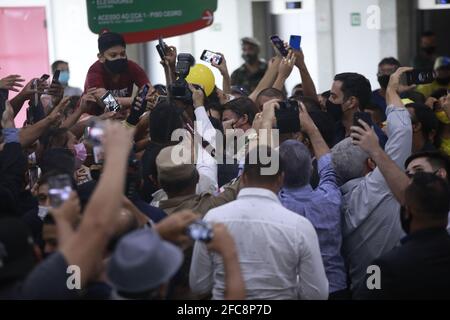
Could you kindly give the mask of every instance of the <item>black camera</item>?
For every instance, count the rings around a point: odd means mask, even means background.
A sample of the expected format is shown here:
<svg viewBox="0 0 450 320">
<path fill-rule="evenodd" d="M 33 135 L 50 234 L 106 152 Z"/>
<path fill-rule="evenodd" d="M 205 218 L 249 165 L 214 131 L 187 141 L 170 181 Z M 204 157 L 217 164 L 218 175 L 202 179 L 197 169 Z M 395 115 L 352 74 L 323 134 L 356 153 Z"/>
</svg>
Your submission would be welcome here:
<svg viewBox="0 0 450 320">
<path fill-rule="evenodd" d="M 297 100 L 290 100 L 278 102 L 279 105 L 279 109 L 275 109 L 275 113 L 277 124 L 278 129 L 280 134 L 300 132 L 301 128 L 299 114 L 299 106 Z"/>
<path fill-rule="evenodd" d="M 188 102 L 192 100 L 192 93 L 187 82 L 185 78 L 188 76 L 190 69 L 195 63 L 195 58 L 190 54 L 180 53 L 177 58 L 176 70 L 175 71 L 178 77 L 176 81 L 169 86 L 170 95 L 175 99 L 178 99 L 183 101 Z"/>
</svg>

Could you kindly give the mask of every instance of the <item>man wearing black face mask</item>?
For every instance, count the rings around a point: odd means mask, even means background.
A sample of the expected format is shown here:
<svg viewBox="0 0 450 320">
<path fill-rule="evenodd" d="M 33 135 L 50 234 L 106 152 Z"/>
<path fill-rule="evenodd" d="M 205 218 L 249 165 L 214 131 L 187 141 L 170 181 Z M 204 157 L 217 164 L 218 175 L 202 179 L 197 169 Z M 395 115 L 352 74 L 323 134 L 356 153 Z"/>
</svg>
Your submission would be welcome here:
<svg viewBox="0 0 450 320">
<path fill-rule="evenodd" d="M 98 50 L 99 48 L 98 60 L 89 69 L 86 77 L 85 86 L 85 93 L 91 88 L 97 88 L 95 96 L 99 99 L 109 90 L 123 108 L 130 108 L 133 98 L 131 97 L 134 84 L 140 88 L 146 84 L 150 84 L 150 93 L 153 89 L 145 72 L 139 65 L 132 61 L 127 59 L 126 50 L 126 44 L 123 38 L 120 34 L 111 32 L 105 32 L 98 37 Z M 103 113 L 104 107 L 93 104 L 89 113 L 96 115 Z"/>
<path fill-rule="evenodd" d="M 378 65 L 378 71 L 377 76 L 380 87 L 380 89 L 374 90 L 372 93 L 372 102 L 379 107 L 380 107 L 384 116 L 387 106 L 386 101 L 385 96 L 386 98 L 386 91 L 389 81 L 391 73 L 392 75 L 400 66 L 400 62 L 396 59 L 392 57 L 383 58 Z"/>
<path fill-rule="evenodd" d="M 436 34 L 432 31 L 426 31 L 422 33 L 420 40 L 420 50 L 418 54 L 413 61 L 413 67 L 417 69 L 432 69 L 436 58 L 436 54 L 435 53 L 437 48 L 436 45 Z"/>
<path fill-rule="evenodd" d="M 444 228 L 447 224 L 447 213 L 450 208 L 448 199 L 450 191 L 448 185 L 444 179 L 432 173 L 419 172 L 415 174 L 410 185 L 405 189 L 405 207 L 401 214 L 402 226 L 409 235 L 402 239 L 400 246 L 375 260 L 372 264 L 378 266 L 380 271 L 380 290 L 368 290 L 366 282 L 362 284 L 356 296 L 363 299 L 450 299 L 450 272 L 450 237 Z"/>
<path fill-rule="evenodd" d="M 250 92 L 254 90 L 266 72 L 267 66 L 266 62 L 258 58 L 258 56 L 260 49 L 260 45 L 257 40 L 252 38 L 246 37 L 241 40 L 242 48 L 242 57 L 245 62 L 242 66 L 233 72 L 231 76 L 231 85 L 235 85 L 243 87 Z"/>
</svg>

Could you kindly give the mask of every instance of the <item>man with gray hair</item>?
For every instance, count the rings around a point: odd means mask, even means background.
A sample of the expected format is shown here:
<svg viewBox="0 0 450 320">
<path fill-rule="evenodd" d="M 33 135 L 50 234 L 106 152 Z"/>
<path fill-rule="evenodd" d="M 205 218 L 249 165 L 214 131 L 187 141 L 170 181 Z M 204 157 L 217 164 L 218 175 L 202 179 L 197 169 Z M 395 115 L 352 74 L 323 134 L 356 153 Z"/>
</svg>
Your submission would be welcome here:
<svg viewBox="0 0 450 320">
<path fill-rule="evenodd" d="M 312 162 L 310 150 L 301 142 L 294 140 L 287 140 L 280 145 L 280 155 L 285 174 L 282 188 L 279 193 L 279 199 L 284 207 L 308 219 L 314 227 L 318 236 L 321 254 L 329 284 L 330 299 L 344 299 L 349 298 L 347 287 L 347 277 L 343 258 L 340 252 L 342 240 L 340 207 L 341 203 L 341 193 L 338 186 L 335 172 L 331 162 L 330 150 L 312 119 L 308 114 L 303 104 L 300 104 L 300 119 L 303 133 L 308 136 L 318 163 L 318 170 L 320 181 L 316 189 L 311 188 L 310 179 L 312 171 Z"/>
<path fill-rule="evenodd" d="M 351 138 L 347 138 L 335 146 L 332 151 L 333 165 L 343 184 L 341 188 L 343 196 L 342 212 L 343 252 L 351 279 L 351 289 L 356 288 L 364 279 L 367 273 L 367 268 L 372 261 L 393 248 L 404 235 L 399 218 L 400 205 L 395 198 L 380 170 L 364 151 L 358 146 L 353 145 Z M 388 107 L 386 111 L 387 119 L 388 140 L 385 147 L 386 153 L 398 166 L 402 165 L 411 152 L 412 134 L 411 119 L 398 94 L 399 76 L 411 68 L 400 68 L 391 76 L 386 95 Z"/>
</svg>

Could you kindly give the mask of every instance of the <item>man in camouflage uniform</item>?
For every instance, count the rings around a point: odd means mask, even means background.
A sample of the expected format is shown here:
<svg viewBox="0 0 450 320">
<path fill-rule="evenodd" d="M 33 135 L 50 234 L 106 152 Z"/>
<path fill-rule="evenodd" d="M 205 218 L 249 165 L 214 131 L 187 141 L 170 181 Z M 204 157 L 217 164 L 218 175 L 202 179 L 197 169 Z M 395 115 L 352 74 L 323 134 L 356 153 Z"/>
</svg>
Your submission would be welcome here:
<svg viewBox="0 0 450 320">
<path fill-rule="evenodd" d="M 242 50 L 242 57 L 245 62 L 242 66 L 234 71 L 231 76 L 231 85 L 234 85 L 243 87 L 250 92 L 254 90 L 263 76 L 267 68 L 267 64 L 265 61 L 258 58 L 258 55 L 260 51 L 260 46 L 259 42 L 255 39 L 246 37 L 241 40 Z"/>
</svg>

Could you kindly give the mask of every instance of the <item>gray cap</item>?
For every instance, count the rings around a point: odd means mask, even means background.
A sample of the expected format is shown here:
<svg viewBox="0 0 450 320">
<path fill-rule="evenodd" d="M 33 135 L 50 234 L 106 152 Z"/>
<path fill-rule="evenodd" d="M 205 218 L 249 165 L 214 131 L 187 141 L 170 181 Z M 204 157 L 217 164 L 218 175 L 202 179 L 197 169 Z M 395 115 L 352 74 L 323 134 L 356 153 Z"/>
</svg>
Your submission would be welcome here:
<svg viewBox="0 0 450 320">
<path fill-rule="evenodd" d="M 245 37 L 241 39 L 241 43 L 242 45 L 246 43 L 259 47 L 261 46 L 260 42 L 257 39 L 249 37 Z"/>
<path fill-rule="evenodd" d="M 139 229 L 123 237 L 118 244 L 109 262 L 107 270 L 108 277 L 117 290 L 129 293 L 137 293 L 146 291 L 157 288 L 160 285 L 169 281 L 179 269 L 183 261 L 183 253 L 178 247 L 166 241 L 161 240 L 159 236 L 151 229 Z"/>
</svg>

